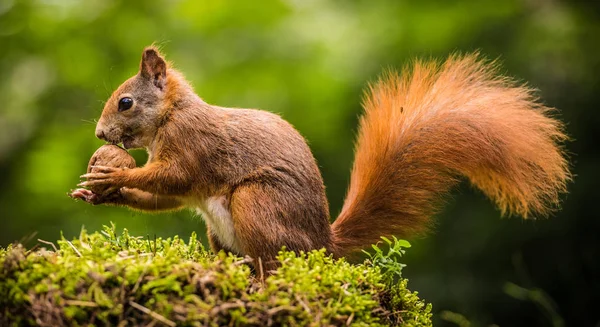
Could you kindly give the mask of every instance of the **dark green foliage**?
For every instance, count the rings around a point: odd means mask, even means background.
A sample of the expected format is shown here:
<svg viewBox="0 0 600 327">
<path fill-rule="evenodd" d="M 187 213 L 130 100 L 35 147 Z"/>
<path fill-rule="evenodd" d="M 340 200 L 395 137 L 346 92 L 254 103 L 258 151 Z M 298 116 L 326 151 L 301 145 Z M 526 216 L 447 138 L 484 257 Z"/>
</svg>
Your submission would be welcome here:
<svg viewBox="0 0 600 327">
<path fill-rule="evenodd" d="M 89 234 L 82 230 L 79 238 L 72 241 L 61 238 L 56 248 L 52 243 L 43 241 L 44 247 L 27 251 L 21 244 L 11 245 L 0 251 L 0 325 L 24 326 L 29 325 L 55 326 L 68 325 L 140 325 L 155 321 L 168 325 L 224 325 L 253 326 L 282 325 L 303 326 L 307 325 L 406 326 L 431 326 L 431 307 L 406 288 L 407 279 L 393 280 L 401 273 L 389 262 L 395 258 L 392 250 L 387 254 L 375 246 L 375 254 L 363 264 L 353 265 L 343 259 L 336 260 L 325 254 L 324 250 L 298 254 L 282 251 L 278 258 L 282 265 L 272 276 L 264 278 L 260 271 L 255 276 L 247 264 L 251 260 L 221 253 L 214 255 L 206 251 L 193 233 L 187 244 L 177 236 L 166 239 L 153 239 L 130 236 L 126 229 L 118 236 L 113 227 L 105 227 L 104 232 Z M 389 244 L 391 249 L 399 250 L 404 244 L 397 241 Z"/>
</svg>

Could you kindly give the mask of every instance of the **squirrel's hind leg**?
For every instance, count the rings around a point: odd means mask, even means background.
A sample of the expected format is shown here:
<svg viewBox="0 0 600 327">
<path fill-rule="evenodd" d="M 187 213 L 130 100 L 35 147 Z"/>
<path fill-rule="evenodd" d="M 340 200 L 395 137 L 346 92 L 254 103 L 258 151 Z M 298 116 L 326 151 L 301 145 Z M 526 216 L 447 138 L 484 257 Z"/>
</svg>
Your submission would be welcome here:
<svg viewBox="0 0 600 327">
<path fill-rule="evenodd" d="M 291 251 L 307 251 L 321 247 L 309 237 L 310 230 L 301 226 L 313 217 L 304 217 L 306 212 L 299 203 L 294 203 L 293 197 L 287 196 L 277 186 L 258 183 L 247 184 L 236 188 L 232 195 L 230 206 L 236 238 L 243 253 L 253 258 L 256 271 L 261 271 L 259 261 L 262 265 L 262 270 L 266 274 L 278 267 L 276 257 L 282 246 Z"/>
</svg>

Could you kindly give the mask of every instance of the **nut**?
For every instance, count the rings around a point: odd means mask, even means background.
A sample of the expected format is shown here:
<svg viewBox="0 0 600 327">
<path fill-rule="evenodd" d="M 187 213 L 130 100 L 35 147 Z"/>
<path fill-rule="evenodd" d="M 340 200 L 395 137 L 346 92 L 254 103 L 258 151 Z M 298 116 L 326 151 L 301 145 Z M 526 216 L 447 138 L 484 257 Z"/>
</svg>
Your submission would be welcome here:
<svg viewBox="0 0 600 327">
<path fill-rule="evenodd" d="M 88 164 L 87 171 L 89 173 L 96 172 L 91 166 L 105 166 L 119 168 L 135 168 L 136 164 L 135 159 L 124 149 L 116 145 L 103 145 L 93 154 Z M 106 186 L 93 186 L 88 188 L 95 193 L 103 196 L 107 188 Z"/>
</svg>

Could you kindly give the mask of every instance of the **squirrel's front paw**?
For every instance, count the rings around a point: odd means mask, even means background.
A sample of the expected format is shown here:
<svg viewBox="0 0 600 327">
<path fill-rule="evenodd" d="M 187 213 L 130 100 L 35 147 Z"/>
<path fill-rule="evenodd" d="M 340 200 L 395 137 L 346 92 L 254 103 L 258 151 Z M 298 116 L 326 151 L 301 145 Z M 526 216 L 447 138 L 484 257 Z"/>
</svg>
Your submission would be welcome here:
<svg viewBox="0 0 600 327">
<path fill-rule="evenodd" d="M 113 204 L 117 203 L 121 196 L 120 190 L 118 191 L 101 195 L 93 192 L 93 191 L 84 188 L 80 188 L 71 191 L 68 195 L 72 198 L 77 200 L 78 199 L 94 205 L 105 204 Z"/>
<path fill-rule="evenodd" d="M 78 184 L 78 186 L 83 187 L 91 187 L 93 188 L 98 187 L 105 187 L 108 189 L 103 193 L 113 193 L 119 189 L 123 186 L 123 175 L 124 169 L 120 168 L 111 167 L 105 166 L 92 166 L 94 172 L 88 173 L 80 176 L 80 178 L 88 180 Z"/>
<path fill-rule="evenodd" d="M 101 196 L 87 189 L 79 188 L 80 189 L 73 190 L 68 194 L 71 198 L 75 199 L 79 199 L 91 204 L 95 205 L 103 203 L 102 198 Z"/>
</svg>

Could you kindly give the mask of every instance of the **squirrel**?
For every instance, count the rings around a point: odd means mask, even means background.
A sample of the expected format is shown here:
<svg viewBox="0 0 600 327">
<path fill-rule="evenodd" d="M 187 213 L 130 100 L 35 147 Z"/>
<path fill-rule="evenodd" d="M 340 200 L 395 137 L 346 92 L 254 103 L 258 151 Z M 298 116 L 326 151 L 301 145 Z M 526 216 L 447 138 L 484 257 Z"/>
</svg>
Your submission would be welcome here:
<svg viewBox="0 0 600 327">
<path fill-rule="evenodd" d="M 276 269 L 276 256 L 283 246 L 292 251 L 305 251 L 324 248 L 336 258 L 343 257 L 379 241 L 381 236 L 407 237 L 430 230 L 432 216 L 439 211 L 443 199 L 462 178 L 466 178 L 497 204 L 503 214 L 515 214 L 523 217 L 546 216 L 555 210 L 571 176 L 562 143 L 567 140 L 563 124 L 551 115 L 554 110 L 540 103 L 533 90 L 499 74 L 497 64 L 481 58 L 480 54 L 452 55 L 444 62 L 416 60 L 400 73 L 388 71 L 365 92 L 348 192 L 340 214 L 331 225 L 324 184 L 316 162 L 305 140 L 295 128 L 276 114 L 259 110 L 220 107 L 203 102 L 179 71 L 172 67 L 154 45 L 143 50 L 139 72 L 119 86 L 106 103 L 95 131 L 97 137 L 111 144 L 123 144 L 125 148 L 145 148 L 150 156 L 145 166 L 129 169 L 101 166 L 80 177 L 87 178 L 72 195 L 91 203 L 121 205 L 145 211 L 161 211 L 193 208 L 205 219 L 210 248 L 262 260 L 265 269 Z M 106 197 L 98 196 L 87 188 L 105 186 L 116 192 Z"/>
</svg>

